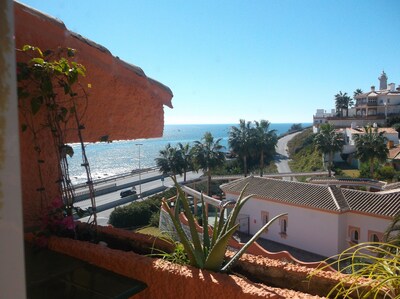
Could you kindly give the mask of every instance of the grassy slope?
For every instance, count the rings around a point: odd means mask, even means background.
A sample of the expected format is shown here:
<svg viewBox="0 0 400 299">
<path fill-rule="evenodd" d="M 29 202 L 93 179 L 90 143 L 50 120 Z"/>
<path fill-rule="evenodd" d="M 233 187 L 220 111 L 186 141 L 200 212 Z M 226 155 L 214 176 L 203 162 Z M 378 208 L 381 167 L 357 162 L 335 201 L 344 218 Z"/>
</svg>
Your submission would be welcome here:
<svg viewBox="0 0 400 299">
<path fill-rule="evenodd" d="M 323 169 L 321 154 L 317 152 L 314 148 L 313 141 L 313 136 L 312 129 L 307 129 L 302 132 L 294 137 L 288 144 L 290 158 L 293 160 L 289 162 L 292 171 L 297 172 L 301 172 L 318 171 Z"/>
</svg>

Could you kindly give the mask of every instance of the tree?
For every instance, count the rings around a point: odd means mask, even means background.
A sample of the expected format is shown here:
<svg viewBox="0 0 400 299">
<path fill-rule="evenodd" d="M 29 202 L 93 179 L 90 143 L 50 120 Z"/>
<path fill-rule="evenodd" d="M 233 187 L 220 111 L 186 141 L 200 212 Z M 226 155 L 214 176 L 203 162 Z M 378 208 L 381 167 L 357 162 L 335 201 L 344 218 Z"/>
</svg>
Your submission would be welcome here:
<svg viewBox="0 0 400 299">
<path fill-rule="evenodd" d="M 191 148 L 189 143 L 186 143 L 184 146 L 182 143 L 178 143 L 179 152 L 181 156 L 181 158 L 182 166 L 181 164 L 183 174 L 184 176 L 184 182 L 186 182 L 186 172 L 191 169 L 193 169 L 193 166 L 191 154 Z"/>
<path fill-rule="evenodd" d="M 387 139 L 384 135 L 384 132 L 378 132 L 378 128 L 368 126 L 364 128 L 366 134 L 355 134 L 354 139 L 356 148 L 356 152 L 355 157 L 362 162 L 369 162 L 370 168 L 370 173 L 372 179 L 374 170 L 374 165 L 375 161 L 384 162 L 386 161 L 389 151 L 386 145 Z"/>
<path fill-rule="evenodd" d="M 353 99 L 357 98 L 355 97 L 357 96 L 363 93 L 364 92 L 360 89 L 356 89 L 353 94 Z"/>
<path fill-rule="evenodd" d="M 172 174 L 175 178 L 177 174 L 182 175 L 183 170 L 183 160 L 180 151 L 176 149 L 178 148 L 172 147 L 170 143 L 168 143 L 165 147 L 165 148 L 159 151 L 160 157 L 156 158 L 155 160 L 156 164 L 160 171 L 161 172 L 165 175 L 170 175 L 172 172 Z"/>
<path fill-rule="evenodd" d="M 352 107 L 354 103 L 352 98 L 348 96 L 346 92 L 342 94 L 341 90 L 339 93 L 335 95 L 335 99 L 336 109 L 340 114 L 340 117 L 343 117 L 343 110 L 346 110 L 346 117 L 348 117 L 348 111 L 349 107 Z"/>
<path fill-rule="evenodd" d="M 314 143 L 318 151 L 323 154 L 323 158 L 327 153 L 328 157 L 328 167 L 329 177 L 331 176 L 331 172 L 333 157 L 334 153 L 342 150 L 344 143 L 344 141 L 341 134 L 336 132 L 334 126 L 328 123 L 320 125 L 320 132 L 316 134 L 314 138 Z"/>
<path fill-rule="evenodd" d="M 225 156 L 221 149 L 225 148 L 220 144 L 221 138 L 214 140 L 214 138 L 210 132 L 206 132 L 200 141 L 195 141 L 192 151 L 192 156 L 194 164 L 197 169 L 202 169 L 207 176 L 207 194 L 210 195 L 211 179 L 211 171 L 215 168 L 223 165 L 225 160 Z"/>
<path fill-rule="evenodd" d="M 255 126 L 253 131 L 254 133 L 254 149 L 258 154 L 260 158 L 260 176 L 263 177 L 264 161 L 265 156 L 273 157 L 278 140 L 276 133 L 276 130 L 269 130 L 270 122 L 265 120 L 260 120 L 260 122 L 254 120 Z"/>
<path fill-rule="evenodd" d="M 295 124 L 297 123 L 293 124 L 292 124 L 291 128 L 287 131 L 290 132 L 302 130 L 302 124 L 300 123 Z"/>
<path fill-rule="evenodd" d="M 248 172 L 247 165 L 247 160 L 251 152 L 251 147 L 252 143 L 251 136 L 251 122 L 247 122 L 241 118 L 239 125 L 239 127 L 233 126 L 230 129 L 228 142 L 230 147 L 243 161 L 244 174 L 246 177 Z"/>
</svg>

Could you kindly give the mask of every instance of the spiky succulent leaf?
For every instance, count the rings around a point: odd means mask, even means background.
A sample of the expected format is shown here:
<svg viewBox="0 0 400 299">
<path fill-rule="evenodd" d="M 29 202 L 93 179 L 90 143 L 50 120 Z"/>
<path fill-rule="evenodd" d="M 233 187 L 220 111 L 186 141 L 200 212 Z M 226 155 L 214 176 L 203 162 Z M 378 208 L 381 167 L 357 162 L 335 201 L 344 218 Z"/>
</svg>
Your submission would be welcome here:
<svg viewBox="0 0 400 299">
<path fill-rule="evenodd" d="M 175 218 L 173 213 L 165 200 L 163 198 L 162 203 L 162 207 L 166 210 L 170 217 L 179 236 L 181 242 L 185 249 L 185 251 L 190 261 L 190 264 L 194 266 L 199 267 L 199 262 L 194 249 L 183 229 L 180 221 Z"/>
<path fill-rule="evenodd" d="M 207 256 L 205 264 L 205 269 L 211 270 L 214 271 L 220 271 L 222 265 L 225 257 L 225 253 L 230 239 L 239 226 L 239 224 L 236 224 L 223 235 L 219 237 L 215 244 L 211 249 L 208 256 Z"/>
<path fill-rule="evenodd" d="M 229 204 L 229 202 L 228 202 L 224 204 L 223 204 L 221 209 L 220 210 L 218 221 L 215 221 L 214 227 L 213 230 L 213 236 L 211 244 L 211 247 L 213 247 L 216 241 L 221 234 L 223 227 L 225 223 L 224 218 L 224 214 L 226 209 Z M 217 218 L 217 213 L 216 215 L 216 220 Z"/>
<path fill-rule="evenodd" d="M 179 199 L 184 209 L 188 222 L 192 241 L 196 255 L 196 258 L 199 264 L 199 268 L 203 268 L 204 263 L 205 259 L 203 254 L 203 247 L 200 241 L 200 239 L 197 231 L 195 222 L 194 217 L 189 206 L 188 200 L 186 195 L 183 191 L 181 187 L 178 183 L 176 179 L 177 178 L 173 178 L 178 194 Z M 179 218 L 177 218 L 178 220 L 179 222 Z"/>
<path fill-rule="evenodd" d="M 200 200 L 201 200 L 202 208 L 202 215 L 203 235 L 203 249 L 205 256 L 207 256 L 210 246 L 210 238 L 208 232 L 208 214 L 206 210 L 205 205 L 203 194 L 204 193 L 201 193 Z"/>
<path fill-rule="evenodd" d="M 243 254 L 251 244 L 255 242 L 263 232 L 266 229 L 274 222 L 281 217 L 287 215 L 287 213 L 283 213 L 278 215 L 273 218 L 267 223 L 259 230 L 257 232 L 241 249 L 237 252 L 236 253 L 228 263 L 222 267 L 221 272 L 227 272 L 232 266 Z"/>
<path fill-rule="evenodd" d="M 246 202 L 253 196 L 255 195 L 251 194 L 243 198 L 245 190 L 247 189 L 248 183 L 247 183 L 241 192 L 239 198 L 234 206 L 234 207 L 229 215 L 227 220 L 222 230 L 222 233 L 224 233 L 234 225 L 241 209 Z"/>
<path fill-rule="evenodd" d="M 240 211 L 246 202 L 253 196 L 255 195 L 251 194 L 245 197 L 243 197 L 245 192 L 247 188 L 249 183 L 247 183 L 241 192 L 239 198 L 236 203 L 233 209 L 228 218 L 227 224 L 227 228 L 229 228 L 233 226 L 236 222 L 236 220 L 240 212 Z"/>
</svg>

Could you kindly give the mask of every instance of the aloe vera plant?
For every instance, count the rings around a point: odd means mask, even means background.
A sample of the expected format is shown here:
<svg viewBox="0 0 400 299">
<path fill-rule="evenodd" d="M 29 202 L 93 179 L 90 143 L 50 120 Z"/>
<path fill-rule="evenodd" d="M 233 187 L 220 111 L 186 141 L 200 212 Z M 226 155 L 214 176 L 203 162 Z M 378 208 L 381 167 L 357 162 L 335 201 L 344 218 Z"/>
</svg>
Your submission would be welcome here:
<svg viewBox="0 0 400 299">
<path fill-rule="evenodd" d="M 201 196 L 202 210 L 202 220 L 204 230 L 202 240 L 197 231 L 194 216 L 190 209 L 188 200 L 186 195 L 174 178 L 175 185 L 177 189 L 177 197 L 175 203 L 175 211 L 173 211 L 165 200 L 162 201 L 162 205 L 171 218 L 178 235 L 188 257 L 191 265 L 200 268 L 220 272 L 227 272 L 253 242 L 255 242 L 262 232 L 270 226 L 277 219 L 287 214 L 281 214 L 274 217 L 267 223 L 228 261 L 224 265 L 225 259 L 225 255 L 228 245 L 229 240 L 240 225 L 236 221 L 242 207 L 253 195 L 244 196 L 247 184 L 243 189 L 231 212 L 225 221 L 224 217 L 225 211 L 230 202 L 223 204 L 219 214 L 216 214 L 212 235 L 208 235 L 208 219 L 205 207 L 203 196 Z M 188 220 L 191 238 L 185 233 L 179 218 L 180 209 L 181 205 Z"/>
</svg>

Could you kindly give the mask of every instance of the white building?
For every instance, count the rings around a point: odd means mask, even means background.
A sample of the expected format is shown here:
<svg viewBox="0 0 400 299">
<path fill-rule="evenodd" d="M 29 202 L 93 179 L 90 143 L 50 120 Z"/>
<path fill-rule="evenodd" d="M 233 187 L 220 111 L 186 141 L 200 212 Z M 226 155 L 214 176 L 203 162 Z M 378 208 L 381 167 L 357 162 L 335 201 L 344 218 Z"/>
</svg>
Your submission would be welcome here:
<svg viewBox="0 0 400 299">
<path fill-rule="evenodd" d="M 380 82 L 380 86 L 379 90 L 375 90 L 375 86 L 371 86 L 371 90 L 368 92 L 360 94 L 355 97 L 356 101 L 355 105 L 357 117 L 374 116 L 378 115 L 382 117 L 386 118 L 392 115 L 396 115 L 400 114 L 400 86 L 395 89 L 395 83 L 387 84 L 387 76 L 385 72 L 382 72 L 381 76 L 378 78 Z"/>
<path fill-rule="evenodd" d="M 281 213 L 288 213 L 288 215 L 272 225 L 261 237 L 327 257 L 335 255 L 347 248 L 353 243 L 382 240 L 383 234 L 395 214 L 400 211 L 400 189 L 376 193 L 347 189 L 342 189 L 332 186 L 321 185 L 256 177 L 247 177 L 220 186 L 228 200 L 236 200 L 244 186 L 248 183 L 246 194 L 255 194 L 241 209 L 241 214 L 248 216 L 249 230 L 250 234 L 254 234 L 271 218 Z"/>
<path fill-rule="evenodd" d="M 324 109 L 317 109 L 316 113 L 313 117 L 314 133 L 318 132 L 319 125 L 325 123 L 330 123 L 336 127 L 340 128 L 349 127 L 353 124 L 361 127 L 375 123 L 381 126 L 386 126 L 388 119 L 393 116 L 400 116 L 400 85 L 396 88 L 394 83 L 387 84 L 387 76 L 384 71 L 379 78 L 379 90 L 375 90 L 375 86 L 371 86 L 371 91 L 355 96 L 355 106 L 349 109 L 348 113 L 348 117 L 341 117 L 337 116 L 333 108 L 331 113 L 322 113 Z"/>
</svg>

